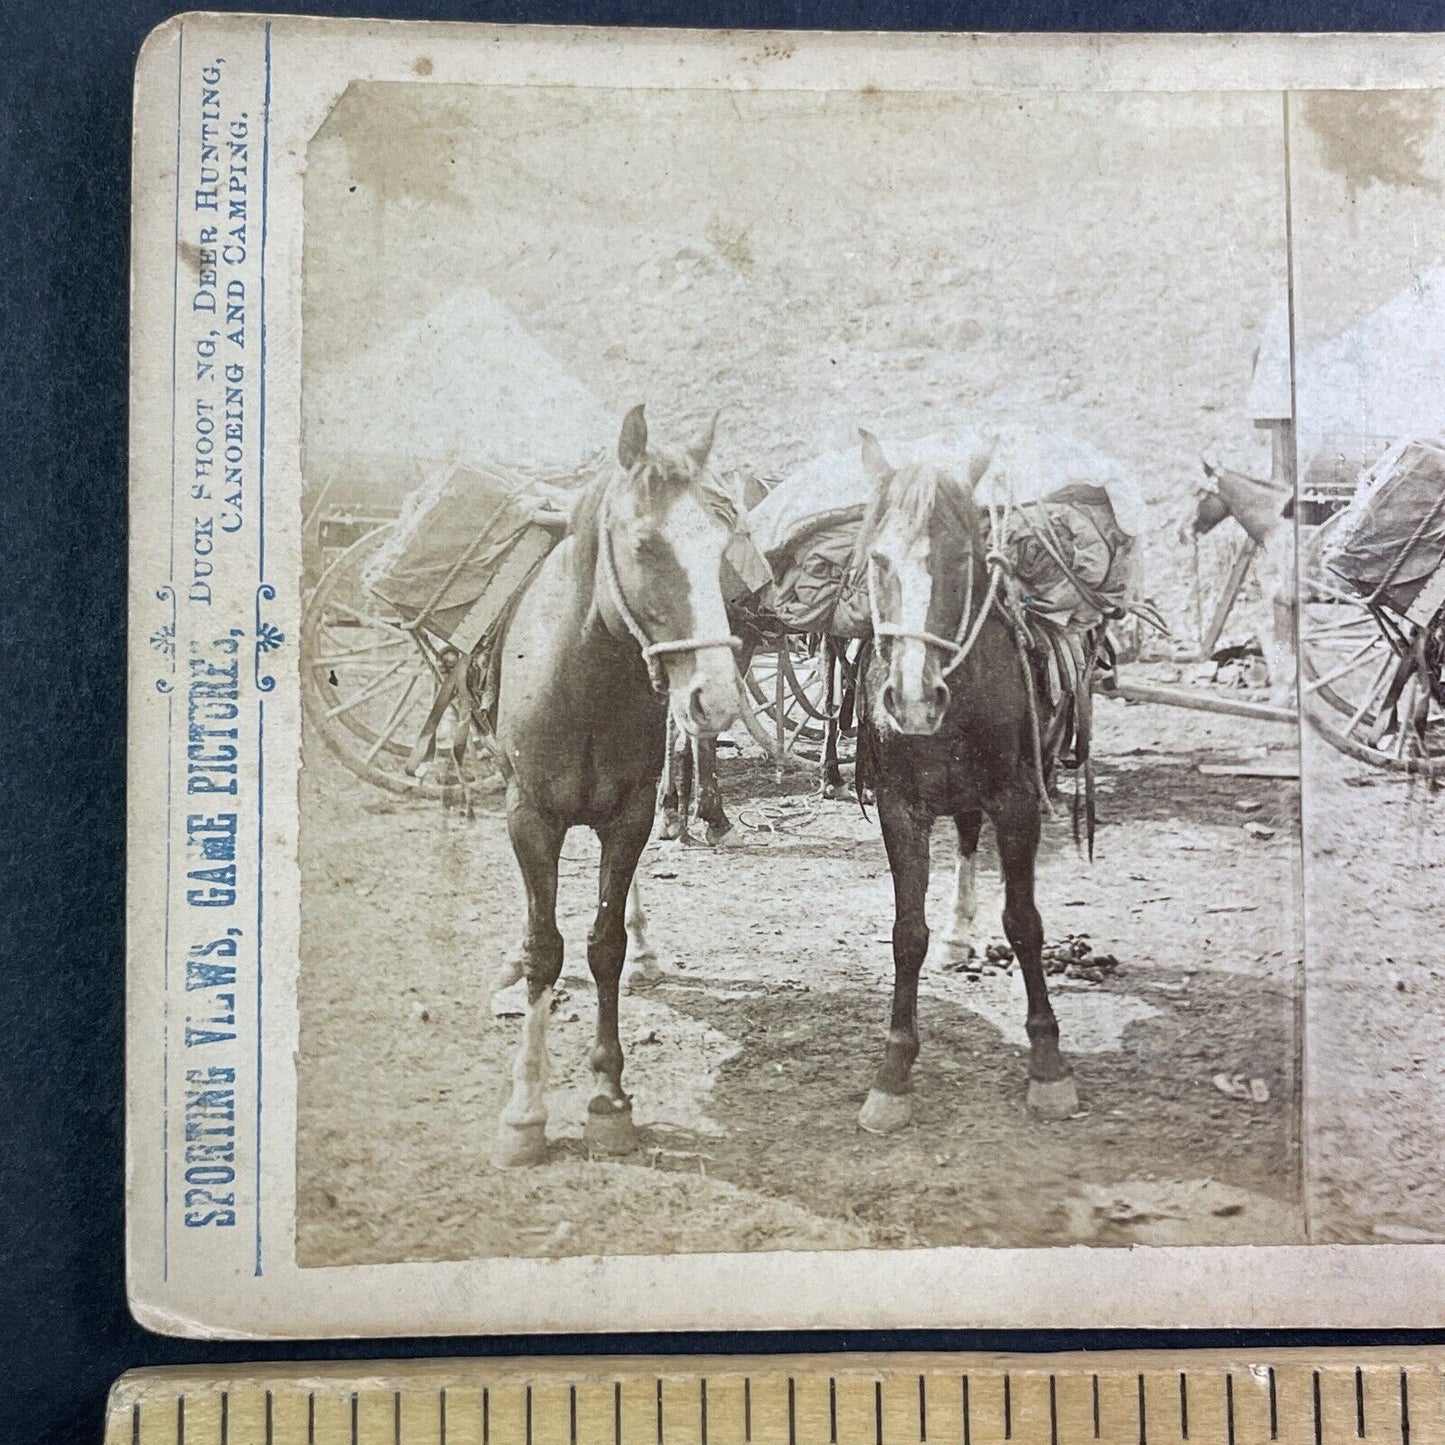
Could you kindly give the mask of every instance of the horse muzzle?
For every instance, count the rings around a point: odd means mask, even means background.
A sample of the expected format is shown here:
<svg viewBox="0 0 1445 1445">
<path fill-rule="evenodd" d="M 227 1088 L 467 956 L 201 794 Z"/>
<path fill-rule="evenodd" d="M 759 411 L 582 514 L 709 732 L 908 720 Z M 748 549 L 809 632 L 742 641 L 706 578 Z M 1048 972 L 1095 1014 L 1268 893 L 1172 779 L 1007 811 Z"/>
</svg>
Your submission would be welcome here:
<svg viewBox="0 0 1445 1445">
<path fill-rule="evenodd" d="M 891 685 L 885 684 L 879 697 L 880 711 L 886 722 L 898 732 L 906 735 L 929 736 L 936 734 L 941 726 L 947 711 L 949 695 L 946 686 L 940 683 L 928 698 L 912 701 L 899 699 Z"/>
<path fill-rule="evenodd" d="M 931 666 L 914 686 L 906 685 L 894 667 L 879 690 L 877 700 L 880 714 L 889 727 L 905 735 L 930 736 L 937 733 L 947 713 L 951 698 L 948 688 L 939 672 Z"/>
<path fill-rule="evenodd" d="M 724 647 L 701 648 L 694 654 L 685 654 L 668 663 L 669 704 L 677 724 L 691 737 L 712 737 L 725 730 L 738 719 L 741 709 L 736 663 L 731 649 Z"/>
</svg>

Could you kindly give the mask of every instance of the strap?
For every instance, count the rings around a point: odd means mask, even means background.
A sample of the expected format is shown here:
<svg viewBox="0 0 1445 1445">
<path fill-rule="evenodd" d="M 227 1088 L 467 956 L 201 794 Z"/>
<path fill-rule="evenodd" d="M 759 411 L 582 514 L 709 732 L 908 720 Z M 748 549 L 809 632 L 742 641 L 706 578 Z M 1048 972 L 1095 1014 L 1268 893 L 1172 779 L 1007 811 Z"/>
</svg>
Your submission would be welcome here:
<svg viewBox="0 0 1445 1445">
<path fill-rule="evenodd" d="M 735 653 L 743 646 L 736 636 L 675 639 L 655 642 L 650 641 L 628 604 L 617 576 L 608 521 L 609 510 L 605 505 L 598 519 L 599 557 L 611 604 L 629 633 L 638 644 L 654 691 L 660 693 L 667 692 L 666 680 L 659 659 L 667 655 L 685 652 L 694 652 L 705 648 L 726 646 Z"/>
</svg>

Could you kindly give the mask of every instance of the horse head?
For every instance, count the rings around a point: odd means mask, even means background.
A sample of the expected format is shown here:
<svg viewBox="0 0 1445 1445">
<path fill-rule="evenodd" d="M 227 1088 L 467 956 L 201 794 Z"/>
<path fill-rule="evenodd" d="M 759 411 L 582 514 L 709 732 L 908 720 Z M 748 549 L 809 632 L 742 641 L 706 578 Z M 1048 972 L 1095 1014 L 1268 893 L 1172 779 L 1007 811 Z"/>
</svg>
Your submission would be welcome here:
<svg viewBox="0 0 1445 1445">
<path fill-rule="evenodd" d="M 1217 479 L 1217 471 L 1208 460 L 1201 459 L 1202 477 L 1193 478 L 1189 496 L 1179 515 L 1175 530 L 1176 541 L 1186 544 L 1199 537 L 1207 534 L 1231 514 L 1220 492 Z"/>
<path fill-rule="evenodd" d="M 865 515 L 860 543 L 866 565 L 872 625 L 880 663 L 875 706 L 887 725 L 904 734 L 931 735 L 940 727 L 951 703 L 948 679 L 967 654 L 966 638 L 984 604 L 986 583 L 981 515 L 971 493 L 989 462 L 987 454 L 974 459 L 965 482 L 938 466 L 916 463 L 893 468 L 875 436 L 862 432 L 862 460 L 874 492 Z"/>
<path fill-rule="evenodd" d="M 716 417 L 691 444 L 678 449 L 651 446 L 641 404 L 624 418 L 617 450 L 617 469 L 607 485 L 598 522 L 597 598 L 608 628 L 618 635 L 631 634 L 641 648 L 657 690 L 667 692 L 672 712 L 680 727 L 693 736 L 713 736 L 737 719 L 741 706 L 735 657 L 738 641 L 731 634 L 722 591 L 721 562 L 737 520 L 728 492 L 709 467 Z"/>
<path fill-rule="evenodd" d="M 1262 545 L 1287 514 L 1291 495 L 1289 485 L 1278 481 L 1262 479 L 1202 460 L 1203 479 L 1195 480 L 1193 502 L 1180 521 L 1176 534 L 1181 543 L 1206 534 L 1227 517 L 1232 517 L 1256 544 Z"/>
</svg>

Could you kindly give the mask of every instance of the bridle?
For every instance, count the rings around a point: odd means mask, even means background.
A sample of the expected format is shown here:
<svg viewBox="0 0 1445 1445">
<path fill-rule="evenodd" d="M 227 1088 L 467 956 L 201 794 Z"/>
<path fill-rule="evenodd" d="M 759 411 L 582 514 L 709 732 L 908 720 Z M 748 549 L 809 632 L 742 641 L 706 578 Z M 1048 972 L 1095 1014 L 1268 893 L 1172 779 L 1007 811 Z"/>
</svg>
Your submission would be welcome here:
<svg viewBox="0 0 1445 1445">
<path fill-rule="evenodd" d="M 655 641 L 649 638 L 626 599 L 617 574 L 611 536 L 611 496 L 603 504 L 598 519 L 599 558 L 604 581 L 611 605 L 640 649 L 654 693 L 665 694 L 668 689 L 662 662 L 663 657 L 715 647 L 727 647 L 736 655 L 742 647 L 742 641 L 734 635 L 718 636 L 690 636 L 685 638 Z"/>
<path fill-rule="evenodd" d="M 975 612 L 973 608 L 974 580 L 974 541 L 970 536 L 965 600 L 957 631 L 952 639 L 924 630 L 916 630 L 880 620 L 877 597 L 876 562 L 870 551 L 866 570 L 871 622 L 875 637 L 893 640 L 913 640 L 932 646 L 951 656 L 940 672 L 945 683 L 965 662 L 973 650 L 988 618 L 998 602 L 1002 579 L 1010 565 L 1006 557 L 991 547 L 984 554 L 989 573 L 989 583 L 982 606 Z"/>
</svg>

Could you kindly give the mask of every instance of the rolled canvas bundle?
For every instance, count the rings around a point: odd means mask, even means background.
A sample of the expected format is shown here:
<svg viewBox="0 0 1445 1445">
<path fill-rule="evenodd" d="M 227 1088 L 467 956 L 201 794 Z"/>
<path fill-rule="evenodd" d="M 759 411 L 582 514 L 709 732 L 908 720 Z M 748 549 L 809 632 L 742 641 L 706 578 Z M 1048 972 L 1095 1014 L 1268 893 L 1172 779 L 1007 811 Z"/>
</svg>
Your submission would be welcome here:
<svg viewBox="0 0 1445 1445">
<path fill-rule="evenodd" d="M 1392 446 L 1364 477 L 1341 517 L 1334 539 L 1325 557 L 1326 565 L 1365 598 L 1404 614 L 1445 560 L 1445 444 L 1437 440 L 1405 439 Z"/>
<path fill-rule="evenodd" d="M 1144 528 L 1145 512 L 1137 482 L 1120 464 L 1087 443 L 1062 433 L 1003 427 L 989 432 L 964 430 L 885 445 L 892 464 L 930 463 L 964 479 L 986 455 L 989 462 L 975 489 L 975 497 L 1004 528 L 1002 547 L 1014 566 L 1028 610 L 1059 625 L 1089 628 L 1101 621 L 1100 602 L 1111 609 L 1124 610 L 1139 586 L 1132 539 Z M 748 534 L 773 574 L 767 609 L 791 630 L 866 637 L 871 627 L 862 559 L 856 555 L 857 535 L 872 492 L 857 447 L 819 455 L 779 484 L 747 517 Z"/>
<path fill-rule="evenodd" d="M 449 635 L 524 542 L 530 555 L 546 551 L 566 521 L 573 491 L 593 474 L 598 462 L 574 470 L 526 473 L 510 468 L 459 464 L 443 470 L 408 497 L 397 523 L 362 577 L 366 590 L 411 619 L 421 615 L 434 630 Z"/>
</svg>

